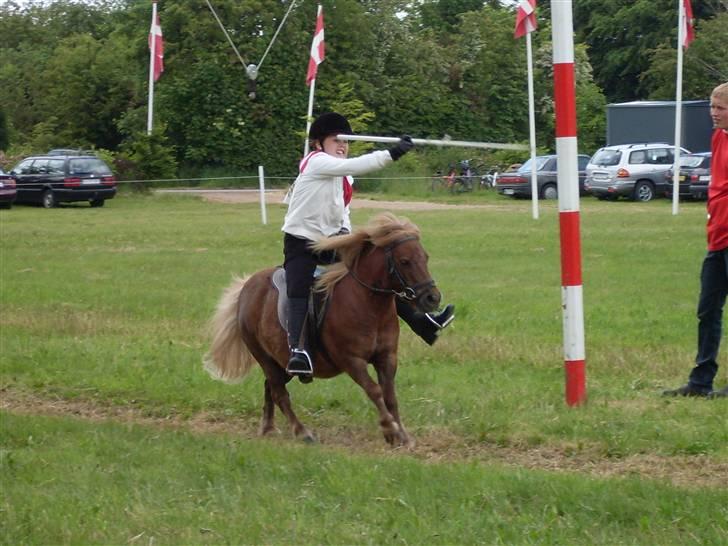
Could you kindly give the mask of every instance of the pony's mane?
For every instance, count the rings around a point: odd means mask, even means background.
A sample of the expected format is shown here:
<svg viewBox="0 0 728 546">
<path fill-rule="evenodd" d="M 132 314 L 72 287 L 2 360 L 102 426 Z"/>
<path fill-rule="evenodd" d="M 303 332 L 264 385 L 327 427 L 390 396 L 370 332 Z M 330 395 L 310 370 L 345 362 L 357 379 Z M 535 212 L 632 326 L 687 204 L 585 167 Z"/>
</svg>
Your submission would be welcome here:
<svg viewBox="0 0 728 546">
<path fill-rule="evenodd" d="M 372 218 L 366 226 L 357 229 L 351 234 L 321 239 L 312 245 L 316 251 L 335 251 L 340 261 L 328 267 L 326 271 L 316 282 L 316 291 L 330 291 L 337 282 L 347 274 L 361 254 L 371 247 L 385 247 L 404 237 L 412 236 L 420 238 L 420 229 L 408 219 L 404 217 L 400 218 L 389 212 L 383 212 Z"/>
</svg>

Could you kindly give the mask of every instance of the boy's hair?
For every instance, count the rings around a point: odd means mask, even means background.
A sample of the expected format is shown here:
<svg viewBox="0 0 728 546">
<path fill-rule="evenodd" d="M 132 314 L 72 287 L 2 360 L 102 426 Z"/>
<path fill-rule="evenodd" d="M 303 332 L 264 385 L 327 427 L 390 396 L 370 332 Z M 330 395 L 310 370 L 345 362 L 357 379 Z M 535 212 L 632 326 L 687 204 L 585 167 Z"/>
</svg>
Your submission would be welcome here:
<svg viewBox="0 0 728 546">
<path fill-rule="evenodd" d="M 728 82 L 721 84 L 714 88 L 711 94 L 711 98 L 715 97 L 728 102 Z"/>
</svg>

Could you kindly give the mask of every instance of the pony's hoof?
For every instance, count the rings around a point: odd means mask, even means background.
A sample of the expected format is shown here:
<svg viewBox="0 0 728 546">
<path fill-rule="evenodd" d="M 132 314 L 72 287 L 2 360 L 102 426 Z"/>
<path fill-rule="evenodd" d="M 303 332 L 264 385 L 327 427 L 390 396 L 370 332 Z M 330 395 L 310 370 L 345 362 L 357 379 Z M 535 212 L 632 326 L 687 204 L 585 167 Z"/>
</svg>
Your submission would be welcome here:
<svg viewBox="0 0 728 546">
<path fill-rule="evenodd" d="M 266 436 L 272 433 L 276 432 L 276 430 L 275 426 L 269 425 L 261 425 L 259 429 L 259 435 L 262 436 Z"/>
<path fill-rule="evenodd" d="M 296 437 L 302 441 L 307 444 L 313 444 L 318 443 L 318 439 L 316 437 L 311 431 L 304 427 L 303 429 L 296 433 Z"/>
</svg>

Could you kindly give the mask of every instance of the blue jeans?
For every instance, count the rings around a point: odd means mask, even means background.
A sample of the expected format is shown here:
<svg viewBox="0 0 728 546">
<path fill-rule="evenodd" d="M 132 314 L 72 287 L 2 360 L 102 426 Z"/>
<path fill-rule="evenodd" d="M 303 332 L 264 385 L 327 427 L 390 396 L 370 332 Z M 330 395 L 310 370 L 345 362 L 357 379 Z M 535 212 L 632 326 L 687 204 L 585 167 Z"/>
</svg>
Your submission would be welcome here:
<svg viewBox="0 0 728 546">
<path fill-rule="evenodd" d="M 709 251 L 704 260 L 701 273 L 701 289 L 697 312 L 698 322 L 698 349 L 694 367 L 690 374 L 689 383 L 699 389 L 704 390 L 712 390 L 713 382 L 718 370 L 717 358 L 719 350 L 722 332 L 722 318 L 724 305 L 728 294 L 728 248 L 718 251 Z"/>
</svg>

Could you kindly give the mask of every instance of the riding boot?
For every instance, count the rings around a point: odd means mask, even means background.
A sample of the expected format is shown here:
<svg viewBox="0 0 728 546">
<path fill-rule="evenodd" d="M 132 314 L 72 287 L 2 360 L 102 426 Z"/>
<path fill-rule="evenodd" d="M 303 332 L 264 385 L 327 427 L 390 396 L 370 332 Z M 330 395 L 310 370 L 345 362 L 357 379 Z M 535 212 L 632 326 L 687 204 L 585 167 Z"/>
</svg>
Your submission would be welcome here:
<svg viewBox="0 0 728 546">
<path fill-rule="evenodd" d="M 306 335 L 301 335 L 306 317 L 308 306 L 308 302 L 306 298 L 289 298 L 288 335 L 288 339 L 290 350 L 290 355 L 286 370 L 290 375 L 303 376 L 313 376 L 313 367 L 312 360 L 308 352 L 306 344 Z"/>
<path fill-rule="evenodd" d="M 454 319 L 454 305 L 448 304 L 442 312 L 436 314 L 430 313 L 422 313 L 417 310 L 409 303 L 396 298 L 397 315 L 404 320 L 412 330 L 428 344 L 432 345 L 436 342 L 441 331 L 444 328 Z"/>
</svg>

